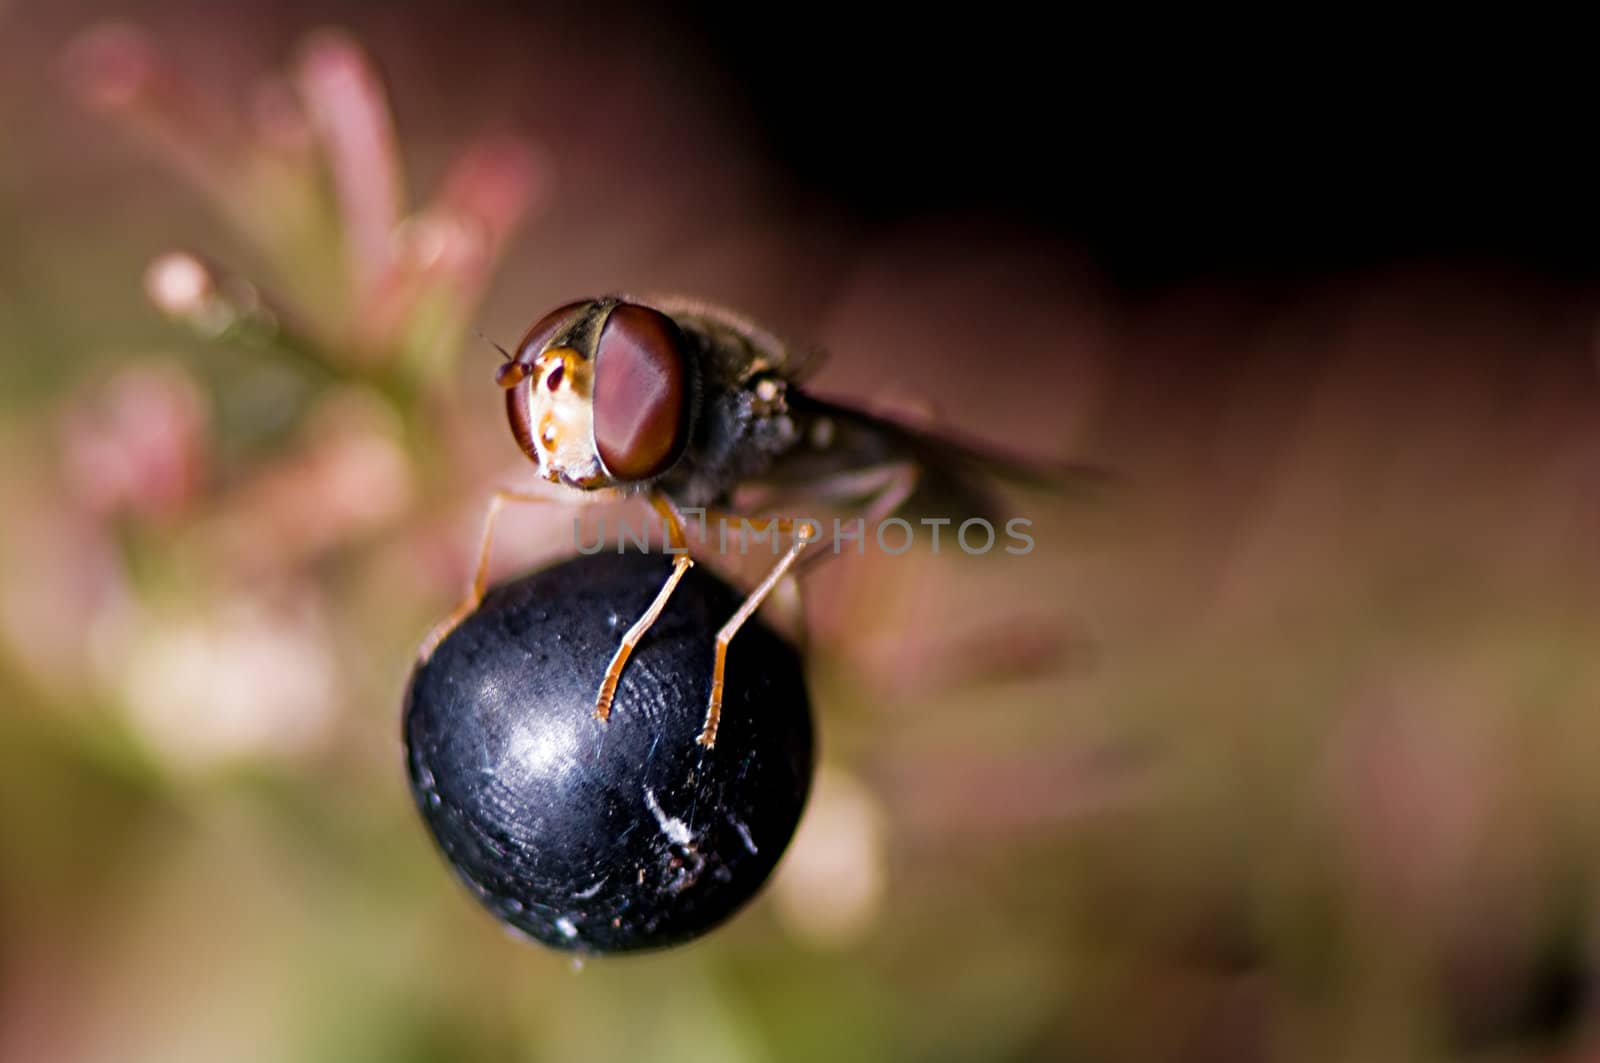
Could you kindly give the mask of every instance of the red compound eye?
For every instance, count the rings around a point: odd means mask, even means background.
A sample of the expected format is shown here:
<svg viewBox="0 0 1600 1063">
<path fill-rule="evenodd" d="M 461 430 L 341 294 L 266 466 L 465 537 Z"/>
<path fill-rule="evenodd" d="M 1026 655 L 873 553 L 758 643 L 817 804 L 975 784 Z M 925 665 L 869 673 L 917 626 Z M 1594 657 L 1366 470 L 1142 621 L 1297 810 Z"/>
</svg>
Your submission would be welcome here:
<svg viewBox="0 0 1600 1063">
<path fill-rule="evenodd" d="M 592 299 L 568 303 L 546 315 L 531 327 L 517 347 L 514 360 L 501 366 L 497 378 L 503 387 L 513 387 L 525 376 L 563 326 L 567 325 L 583 310 L 592 305 Z M 521 369 L 511 369 L 514 365 Z"/>
<path fill-rule="evenodd" d="M 529 395 L 532 385 L 531 379 L 524 376 L 521 380 L 506 391 L 506 406 L 508 419 L 513 436 L 523 453 L 536 462 L 540 461 L 539 454 L 533 439 L 533 430 L 530 420 Z"/>
<path fill-rule="evenodd" d="M 645 480 L 667 470 L 680 456 L 687 442 L 690 408 L 690 369 L 684 336 L 670 318 L 654 310 L 634 304 L 621 304 L 612 311 L 602 330 L 596 350 L 593 391 L 593 428 L 598 454 L 608 474 L 621 482 Z"/>
</svg>

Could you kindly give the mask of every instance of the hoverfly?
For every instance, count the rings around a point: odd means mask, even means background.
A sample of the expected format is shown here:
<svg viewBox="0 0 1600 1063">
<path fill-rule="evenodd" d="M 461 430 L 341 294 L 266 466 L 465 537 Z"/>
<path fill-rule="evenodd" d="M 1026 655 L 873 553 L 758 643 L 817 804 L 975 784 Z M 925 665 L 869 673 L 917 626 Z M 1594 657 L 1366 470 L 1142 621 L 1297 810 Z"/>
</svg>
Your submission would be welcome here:
<svg viewBox="0 0 1600 1063">
<path fill-rule="evenodd" d="M 651 605 L 622 636 L 596 694 L 595 716 L 606 721 L 626 662 L 693 562 L 689 554 L 686 512 L 719 517 L 742 516 L 734 491 L 753 486 L 857 511 L 867 522 L 918 511 L 961 519 L 993 512 L 989 481 L 995 476 L 1047 486 L 1098 474 L 1079 467 L 1055 467 L 1003 458 L 854 409 L 816 398 L 798 386 L 815 361 L 736 313 L 694 302 L 606 297 L 569 302 L 536 322 L 496 372 L 514 439 L 545 481 L 592 497 L 643 497 L 662 518 L 672 550 L 672 568 Z M 821 534 L 813 522 L 773 515 L 741 526 L 755 533 L 782 534 L 792 542 L 716 636 L 710 697 L 699 744 L 711 749 L 718 733 L 727 648 L 739 629 Z M 485 591 L 495 518 L 505 502 L 550 501 L 550 496 L 501 489 L 490 501 L 475 579 L 466 598 L 430 635 L 420 654 L 423 660 L 449 631 L 476 608 Z"/>
</svg>

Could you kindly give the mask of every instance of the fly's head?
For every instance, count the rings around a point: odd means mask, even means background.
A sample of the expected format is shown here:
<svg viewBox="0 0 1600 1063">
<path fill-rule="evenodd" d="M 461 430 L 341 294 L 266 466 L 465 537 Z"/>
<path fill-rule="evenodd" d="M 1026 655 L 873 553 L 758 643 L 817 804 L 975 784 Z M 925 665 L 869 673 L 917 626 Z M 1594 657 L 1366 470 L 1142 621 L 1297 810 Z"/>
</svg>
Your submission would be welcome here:
<svg viewBox="0 0 1600 1063">
<path fill-rule="evenodd" d="M 636 485 L 658 477 L 676 463 L 687 447 L 695 403 L 696 368 L 687 337 L 671 318 L 649 307 L 611 297 L 570 303 L 545 316 L 530 329 L 511 358 L 498 369 L 497 381 L 506 392 L 508 418 L 515 440 L 545 480 L 584 490 Z"/>
</svg>

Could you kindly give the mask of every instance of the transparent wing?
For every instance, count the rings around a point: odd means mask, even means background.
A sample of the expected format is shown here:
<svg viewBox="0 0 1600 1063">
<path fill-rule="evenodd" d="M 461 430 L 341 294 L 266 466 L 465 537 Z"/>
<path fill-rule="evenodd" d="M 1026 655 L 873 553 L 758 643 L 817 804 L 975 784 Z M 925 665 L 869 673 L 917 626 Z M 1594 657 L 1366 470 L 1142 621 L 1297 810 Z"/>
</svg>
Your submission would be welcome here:
<svg viewBox="0 0 1600 1063">
<path fill-rule="evenodd" d="M 763 480 L 766 485 L 799 492 L 809 484 L 835 483 L 852 471 L 907 463 L 917 470 L 916 488 L 899 512 L 918 517 L 945 517 L 957 521 L 977 517 L 993 520 L 1000 516 L 999 487 L 1010 485 L 1048 492 L 1079 501 L 1099 501 L 1111 487 L 1114 479 L 1107 470 L 1091 465 L 1024 458 L 963 440 L 947 432 L 916 429 L 861 410 L 791 391 L 789 407 L 810 439 L 822 439 L 822 445 L 801 445 L 778 459 Z"/>
</svg>

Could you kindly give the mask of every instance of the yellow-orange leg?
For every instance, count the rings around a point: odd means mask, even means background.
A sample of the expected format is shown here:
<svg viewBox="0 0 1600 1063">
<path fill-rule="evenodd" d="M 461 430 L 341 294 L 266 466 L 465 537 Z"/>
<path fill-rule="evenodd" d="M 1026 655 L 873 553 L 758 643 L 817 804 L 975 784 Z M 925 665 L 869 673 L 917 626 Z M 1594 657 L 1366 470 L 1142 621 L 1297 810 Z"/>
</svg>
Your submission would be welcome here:
<svg viewBox="0 0 1600 1063">
<path fill-rule="evenodd" d="M 783 534 L 794 534 L 794 540 L 785 554 L 746 599 L 734 616 L 720 630 L 716 638 L 713 676 L 707 713 L 702 732 L 697 739 L 698 744 L 708 749 L 713 748 L 720 724 L 727 650 L 733 637 L 785 575 L 806 546 L 818 538 L 818 526 L 809 521 L 786 518 L 771 518 L 752 527 L 752 531 L 765 532 L 774 529 Z"/>
<path fill-rule="evenodd" d="M 672 572 L 648 609 L 625 633 L 604 674 L 596 702 L 595 716 L 603 722 L 608 720 L 618 684 L 625 666 L 635 647 L 659 616 L 677 585 L 694 562 L 687 552 L 688 546 L 682 515 L 669 499 L 657 492 L 650 496 L 650 504 L 662 517 L 672 548 L 679 552 L 674 555 Z"/>
<path fill-rule="evenodd" d="M 485 593 L 492 549 L 495 521 L 506 502 L 539 503 L 562 501 L 545 495 L 501 489 L 495 492 L 490 501 L 486 514 L 478 564 L 468 594 L 447 617 L 433 628 L 423 642 L 418 653 L 418 662 L 426 662 L 440 643 L 457 625 L 477 608 Z"/>
</svg>

